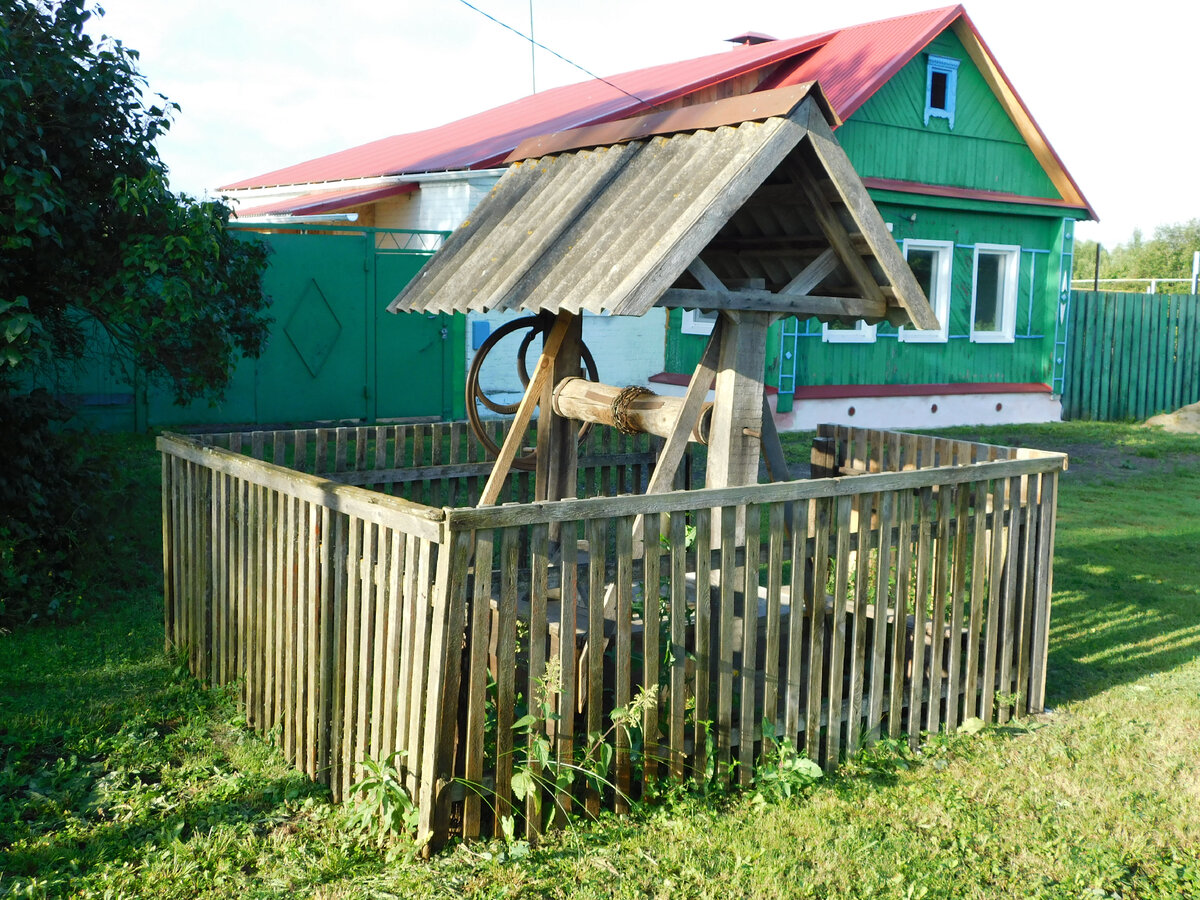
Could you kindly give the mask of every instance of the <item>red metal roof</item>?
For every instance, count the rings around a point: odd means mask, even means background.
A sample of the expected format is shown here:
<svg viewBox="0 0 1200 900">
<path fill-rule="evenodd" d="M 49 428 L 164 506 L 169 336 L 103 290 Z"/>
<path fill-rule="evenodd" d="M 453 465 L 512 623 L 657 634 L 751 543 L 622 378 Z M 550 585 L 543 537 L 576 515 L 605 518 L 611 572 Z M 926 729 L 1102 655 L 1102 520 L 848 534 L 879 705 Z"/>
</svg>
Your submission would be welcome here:
<svg viewBox="0 0 1200 900">
<path fill-rule="evenodd" d="M 931 41 L 965 11 L 957 5 L 840 29 L 816 50 L 802 58 L 787 73 L 781 68 L 771 87 L 818 80 L 840 117 L 845 120 Z"/>
<path fill-rule="evenodd" d="M 654 106 L 795 56 L 827 40 L 830 34 L 738 47 L 709 56 L 637 70 L 608 78 L 612 86 L 598 79 L 547 90 L 436 128 L 386 138 L 226 185 L 220 190 L 308 183 L 378 176 L 485 167 L 499 163 L 525 138 L 653 111 Z"/>
<path fill-rule="evenodd" d="M 750 72 L 764 71 L 758 91 L 816 81 L 843 122 L 943 30 L 953 26 L 972 57 L 995 79 L 994 89 L 1007 101 L 1008 110 L 1069 205 L 1091 209 L 959 4 L 792 39 L 749 44 L 699 58 L 627 72 L 607 79 L 617 88 L 597 79 L 544 91 L 433 129 L 390 137 L 222 186 L 226 190 L 485 167 L 499 164 L 525 139 L 651 112 L 654 107 Z"/>
</svg>

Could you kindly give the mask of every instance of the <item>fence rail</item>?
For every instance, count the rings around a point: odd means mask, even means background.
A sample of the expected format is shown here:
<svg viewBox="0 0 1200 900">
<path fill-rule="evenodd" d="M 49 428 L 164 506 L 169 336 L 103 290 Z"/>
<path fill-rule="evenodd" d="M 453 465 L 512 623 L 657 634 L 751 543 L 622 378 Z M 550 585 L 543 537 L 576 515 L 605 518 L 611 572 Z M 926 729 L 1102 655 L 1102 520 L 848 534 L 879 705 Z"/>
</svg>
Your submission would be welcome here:
<svg viewBox="0 0 1200 900">
<path fill-rule="evenodd" d="M 1064 456 L 859 429 L 823 428 L 813 452 L 814 480 L 647 496 L 615 492 L 640 488 L 650 447 L 611 446 L 594 460 L 590 493 L 573 500 L 442 507 L 333 480 L 357 471 L 363 483 L 465 501 L 473 495 L 464 432 L 429 425 L 252 435 L 161 438 L 167 644 L 186 649 L 193 673 L 214 685 L 236 682 L 250 724 L 273 735 L 296 765 L 345 798 L 368 760 L 400 753 L 407 787 L 421 809 L 421 831 L 439 844 L 454 830 L 468 837 L 497 834 L 506 817 L 533 836 L 570 810 L 624 809 L 659 777 L 748 781 L 767 742 L 789 740 L 825 765 L 877 737 L 955 729 L 969 716 L 1002 720 L 1043 706 L 1057 478 Z M 636 727 L 613 727 L 613 711 L 637 709 Z M 404 468 L 423 472 L 420 480 L 396 476 Z"/>
<path fill-rule="evenodd" d="M 1070 305 L 1067 367 L 1063 398 L 1063 418 L 1114 421 L 1144 418 L 1200 401 L 1200 296 L 1161 294 L 1154 295 L 1101 292 L 1072 292 Z"/>
</svg>

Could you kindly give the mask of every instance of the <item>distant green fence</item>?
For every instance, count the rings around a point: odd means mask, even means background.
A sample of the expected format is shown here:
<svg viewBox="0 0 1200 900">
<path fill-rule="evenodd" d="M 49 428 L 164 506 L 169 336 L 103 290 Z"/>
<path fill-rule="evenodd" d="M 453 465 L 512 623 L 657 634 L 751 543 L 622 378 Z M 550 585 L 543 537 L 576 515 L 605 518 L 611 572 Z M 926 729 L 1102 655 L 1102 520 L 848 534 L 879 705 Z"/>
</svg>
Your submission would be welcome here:
<svg viewBox="0 0 1200 900">
<path fill-rule="evenodd" d="M 1073 292 L 1067 314 L 1066 369 L 1062 400 L 1064 419 L 1087 419 L 1105 421 L 1141 419 L 1200 401 L 1200 295 L 1134 294 L 1103 292 Z"/>
</svg>

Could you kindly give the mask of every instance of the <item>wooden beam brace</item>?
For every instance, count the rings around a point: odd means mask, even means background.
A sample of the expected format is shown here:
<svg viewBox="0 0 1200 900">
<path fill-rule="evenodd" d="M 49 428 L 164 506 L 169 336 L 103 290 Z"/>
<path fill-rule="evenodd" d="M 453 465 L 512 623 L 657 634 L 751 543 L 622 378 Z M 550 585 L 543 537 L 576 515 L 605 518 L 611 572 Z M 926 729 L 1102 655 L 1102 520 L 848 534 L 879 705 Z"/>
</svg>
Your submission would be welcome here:
<svg viewBox="0 0 1200 900">
<path fill-rule="evenodd" d="M 662 295 L 656 305 L 666 308 L 678 308 L 720 310 L 732 313 L 744 311 L 759 311 L 801 316 L 851 316 L 855 318 L 879 319 L 888 315 L 886 300 L 871 301 L 860 298 L 849 298 L 806 295 L 799 296 L 778 294 L 769 291 L 733 290 L 723 293 L 683 288 L 671 288 Z"/>
<path fill-rule="evenodd" d="M 779 482 L 790 480 L 790 472 L 774 420 L 774 416 L 765 392 L 763 398 L 763 421 L 760 435 L 761 443 L 769 475 L 772 481 Z"/>
<path fill-rule="evenodd" d="M 799 183 L 818 223 L 865 299 L 877 303 L 885 302 L 878 282 L 861 255 L 855 249 L 853 239 L 811 173 L 801 165 L 793 167 L 793 172 Z"/>
<path fill-rule="evenodd" d="M 830 247 L 819 256 L 778 292 L 781 296 L 806 296 L 837 268 L 840 262 L 836 252 Z"/>
<path fill-rule="evenodd" d="M 729 289 L 700 257 L 696 257 L 688 266 L 688 272 L 695 277 L 705 291 L 716 294 L 729 294 Z"/>
<path fill-rule="evenodd" d="M 558 352 L 569 331 L 574 315 L 568 312 L 561 312 L 558 316 L 546 340 L 536 367 L 521 401 L 492 471 L 486 483 L 477 506 L 481 507 L 493 505 L 499 496 L 504 481 L 519 450 L 534 410 L 542 397 L 543 391 L 550 382 Z"/>
<path fill-rule="evenodd" d="M 908 312 L 914 324 L 921 329 L 937 329 L 939 325 L 930 305 L 882 219 L 861 180 L 822 117 L 809 114 L 807 142 L 829 175 L 852 219 L 869 244 L 876 260 L 897 292 L 899 304 Z M 824 199 L 814 180 L 811 185 L 806 181 L 801 181 L 807 193 L 817 193 Z M 877 284 L 872 275 L 871 284 Z"/>
<path fill-rule="evenodd" d="M 671 433 L 663 447 L 647 486 L 646 494 L 662 493 L 670 489 L 692 432 L 698 422 L 716 373 L 716 365 L 725 328 L 722 318 L 718 317 L 706 348 L 690 380 Z"/>
</svg>

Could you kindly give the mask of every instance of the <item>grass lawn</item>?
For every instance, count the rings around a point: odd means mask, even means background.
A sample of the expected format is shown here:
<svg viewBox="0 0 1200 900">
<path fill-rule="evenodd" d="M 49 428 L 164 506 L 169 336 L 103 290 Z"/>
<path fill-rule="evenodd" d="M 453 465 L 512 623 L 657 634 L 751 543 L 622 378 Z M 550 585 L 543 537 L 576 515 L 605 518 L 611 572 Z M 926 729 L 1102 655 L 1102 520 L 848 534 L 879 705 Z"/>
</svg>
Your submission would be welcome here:
<svg viewBox="0 0 1200 900">
<path fill-rule="evenodd" d="M 1047 715 L 969 736 L 934 737 L 918 756 L 887 745 L 863 754 L 798 798 L 764 804 L 747 795 L 669 797 L 625 820 L 608 819 L 551 837 L 540 846 L 455 845 L 429 863 L 408 862 L 403 842 L 382 845 L 353 828 L 347 811 L 329 805 L 324 790 L 291 771 L 277 752 L 245 729 L 229 696 L 201 689 L 163 648 L 156 455 L 148 438 L 104 438 L 120 465 L 104 522 L 78 569 L 87 575 L 85 614 L 75 624 L 0 634 L 0 896 L 157 897 L 923 897 L 1200 898 L 1200 439 L 1125 426 L 1076 424 L 960 430 L 958 436 L 1069 451 L 1073 461 L 1060 490 Z"/>
</svg>

